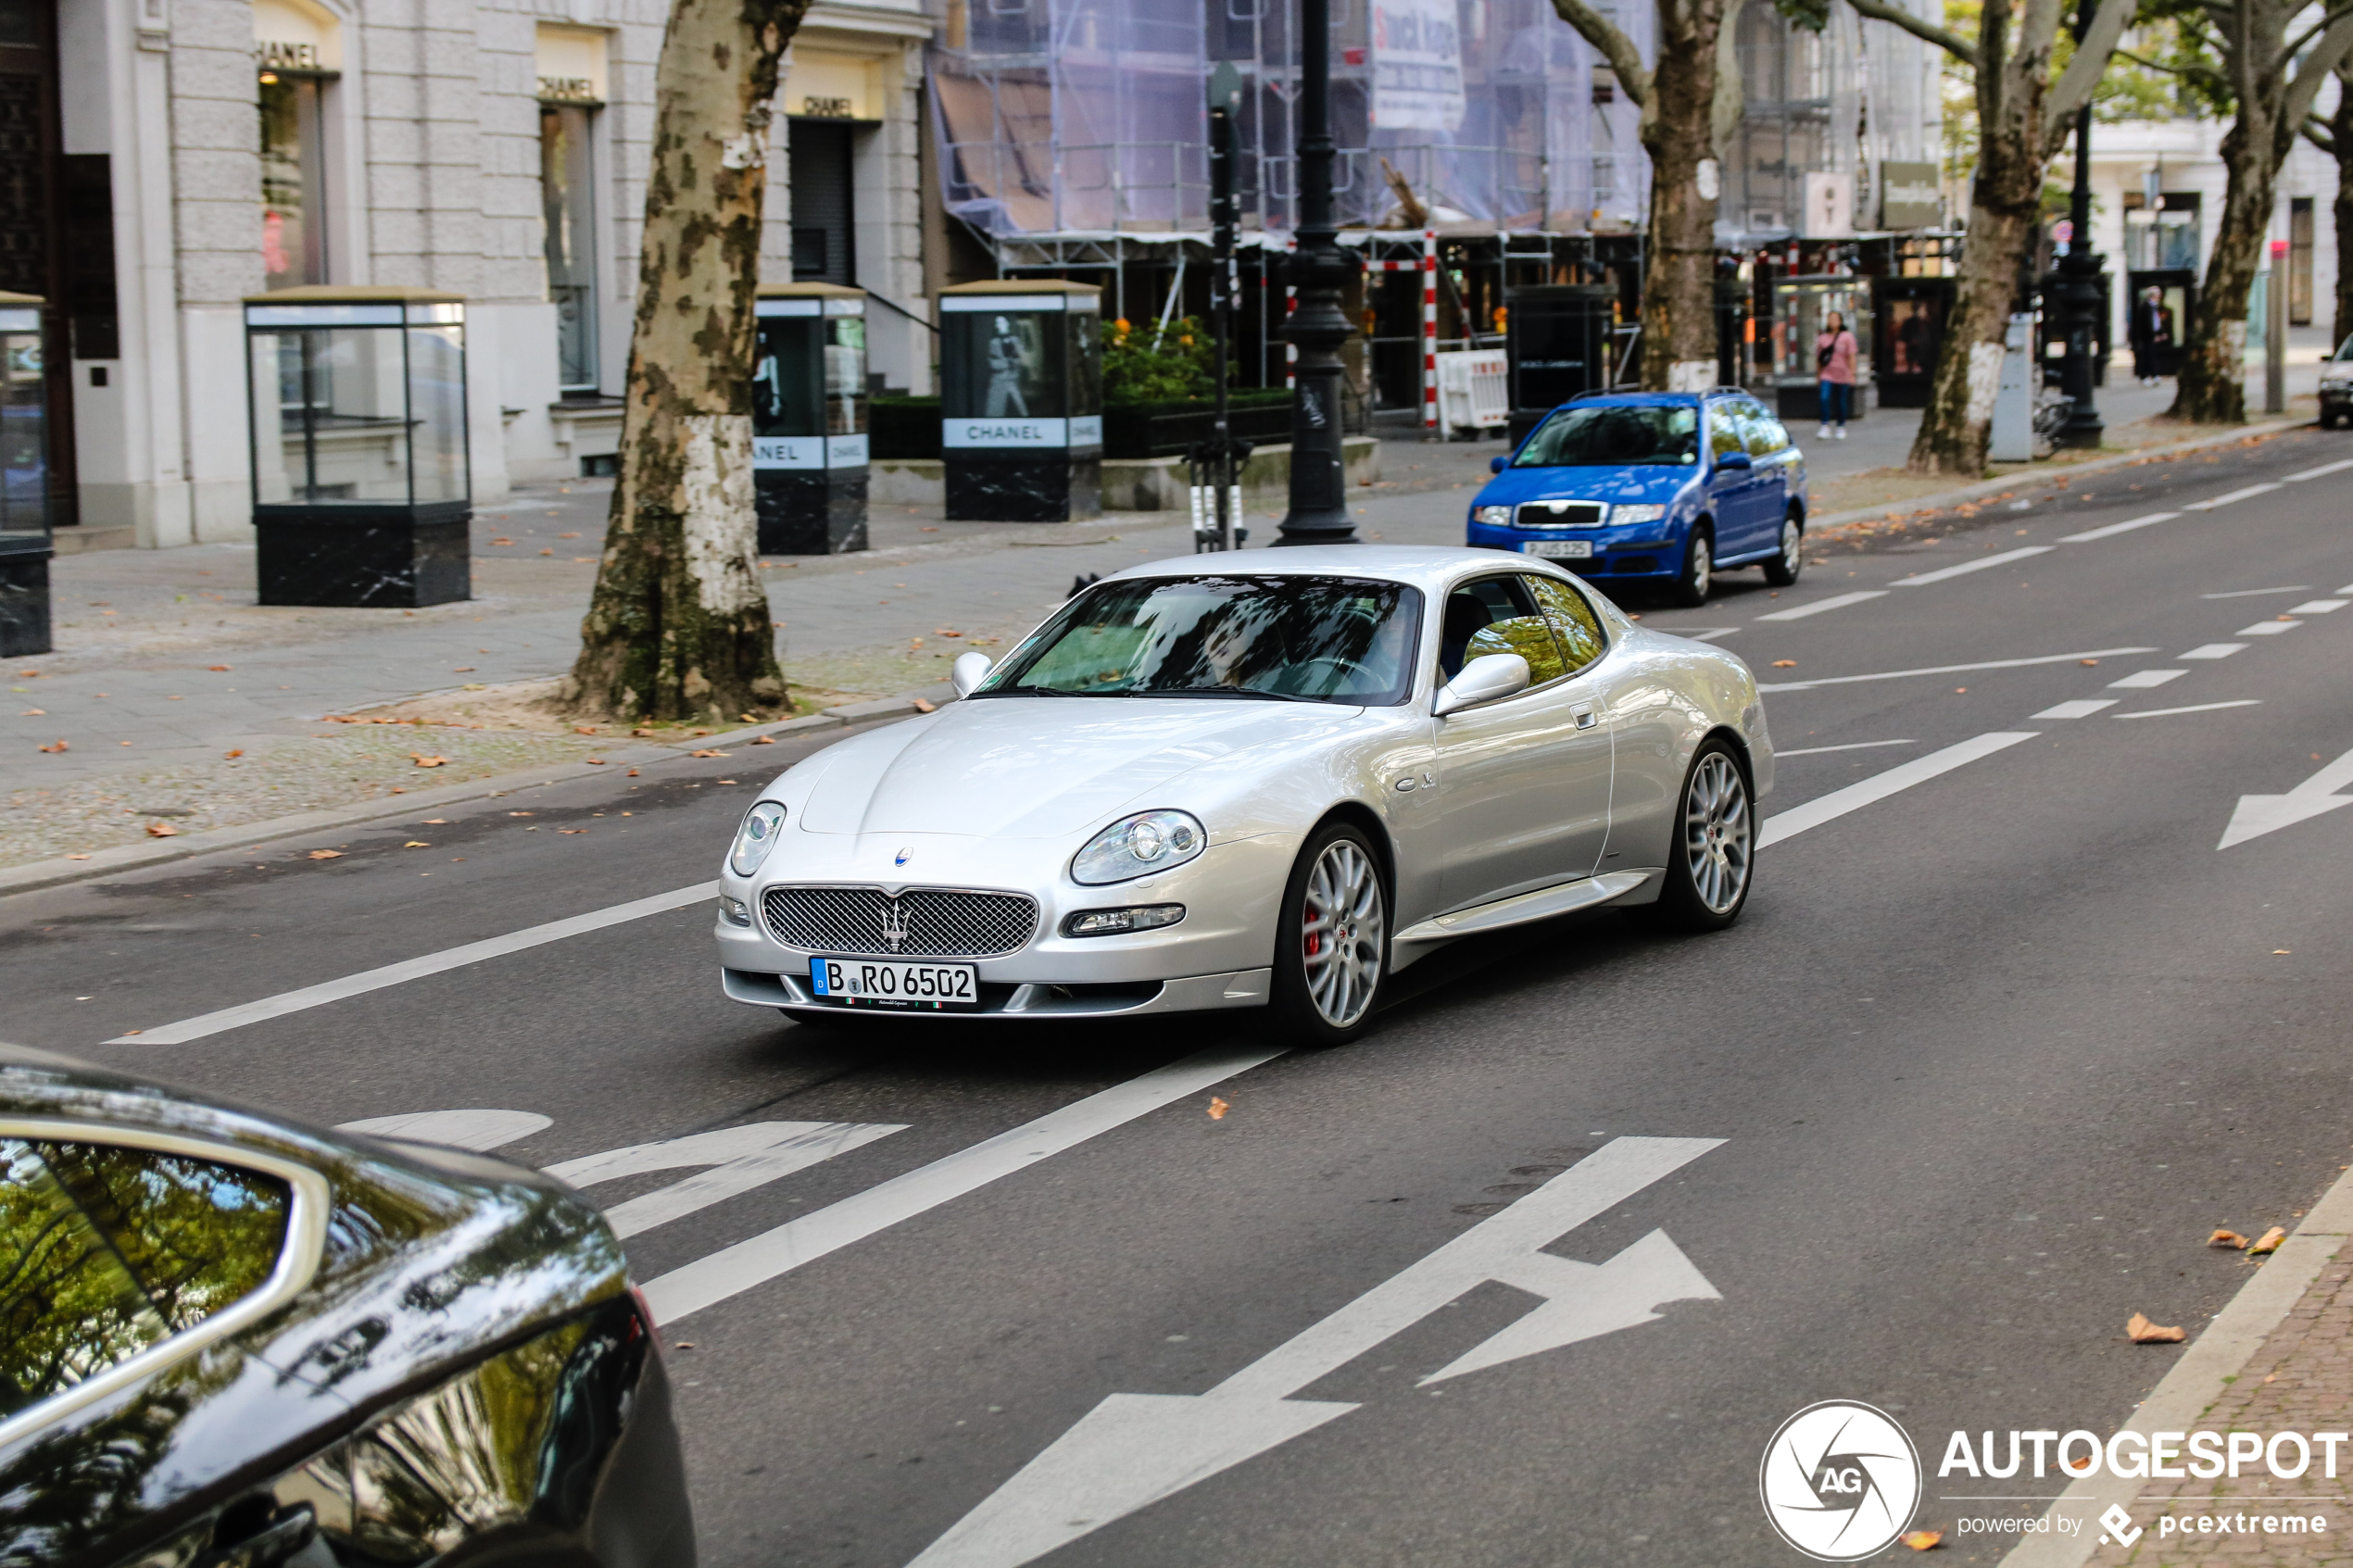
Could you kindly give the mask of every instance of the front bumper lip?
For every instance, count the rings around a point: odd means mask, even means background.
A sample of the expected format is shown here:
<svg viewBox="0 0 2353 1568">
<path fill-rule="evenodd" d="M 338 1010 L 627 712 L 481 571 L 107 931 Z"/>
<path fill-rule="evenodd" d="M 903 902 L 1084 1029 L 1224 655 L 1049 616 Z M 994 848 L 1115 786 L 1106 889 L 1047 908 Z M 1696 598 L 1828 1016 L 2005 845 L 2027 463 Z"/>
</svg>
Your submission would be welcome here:
<svg viewBox="0 0 2353 1568">
<path fill-rule="evenodd" d="M 934 1019 L 1098 1017 L 1255 1007 L 1267 1003 L 1271 988 L 1271 967 L 1147 982 L 1105 985 L 1026 983 L 985 989 L 982 1006 L 970 1010 L 937 1011 L 921 1009 L 849 1008 L 821 1001 L 811 992 L 806 976 L 736 970 L 723 968 L 723 986 L 729 998 L 753 1006 L 900 1018 Z"/>
</svg>

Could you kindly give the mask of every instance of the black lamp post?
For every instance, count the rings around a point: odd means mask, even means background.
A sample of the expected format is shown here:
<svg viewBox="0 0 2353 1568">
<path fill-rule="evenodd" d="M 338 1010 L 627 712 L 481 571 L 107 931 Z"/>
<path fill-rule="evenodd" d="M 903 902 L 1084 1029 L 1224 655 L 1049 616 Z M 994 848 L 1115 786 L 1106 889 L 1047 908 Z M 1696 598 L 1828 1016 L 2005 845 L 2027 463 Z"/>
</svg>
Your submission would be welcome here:
<svg viewBox="0 0 2353 1568">
<path fill-rule="evenodd" d="M 2102 323 L 2104 263 L 2092 245 L 2091 150 L 2092 109 L 2088 99 L 2078 114 L 2075 131 L 2075 169 L 2070 214 L 2071 235 L 2068 252 L 2057 266 L 2057 295 L 2067 345 L 2062 370 L 2062 388 L 2072 403 L 2058 439 L 2066 446 L 2096 448 L 2102 442 L 2105 427 L 2095 403 L 2095 359 Z M 2080 44 L 2090 23 L 2097 0 L 2078 0 L 2074 31 Z"/>
<path fill-rule="evenodd" d="M 1355 260 L 1338 245 L 1332 201 L 1334 146 L 1329 129 L 1329 0 L 1300 0 L 1300 103 L 1297 142 L 1299 180 L 1298 247 L 1290 269 L 1299 295 L 1286 336 L 1299 348 L 1292 419 L 1288 514 L 1281 522 L 1278 545 L 1356 543 L 1347 511 L 1341 413 L 1341 347 L 1353 331 L 1341 308 L 1341 293 L 1355 269 Z"/>
</svg>

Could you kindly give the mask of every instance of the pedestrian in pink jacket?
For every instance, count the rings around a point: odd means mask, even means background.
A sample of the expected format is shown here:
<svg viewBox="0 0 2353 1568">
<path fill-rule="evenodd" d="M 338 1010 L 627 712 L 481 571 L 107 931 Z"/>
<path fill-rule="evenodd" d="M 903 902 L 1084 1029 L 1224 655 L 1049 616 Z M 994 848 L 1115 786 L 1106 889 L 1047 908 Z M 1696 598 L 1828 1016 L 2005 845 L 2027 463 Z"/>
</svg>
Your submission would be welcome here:
<svg viewBox="0 0 2353 1568">
<path fill-rule="evenodd" d="M 1832 311 L 1816 341 L 1818 378 L 1818 409 L 1821 422 L 1818 436 L 1831 439 L 1835 426 L 1835 439 L 1844 439 L 1856 385 L 1856 367 L 1859 347 L 1856 337 L 1844 327 L 1843 313 Z"/>
</svg>

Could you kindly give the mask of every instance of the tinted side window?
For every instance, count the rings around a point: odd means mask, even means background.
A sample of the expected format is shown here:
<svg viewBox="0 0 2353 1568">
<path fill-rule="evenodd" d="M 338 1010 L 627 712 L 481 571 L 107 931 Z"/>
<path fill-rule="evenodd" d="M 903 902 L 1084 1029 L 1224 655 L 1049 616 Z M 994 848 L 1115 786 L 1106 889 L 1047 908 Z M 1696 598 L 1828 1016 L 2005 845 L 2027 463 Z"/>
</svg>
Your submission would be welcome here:
<svg viewBox="0 0 2353 1568">
<path fill-rule="evenodd" d="M 1532 576 L 1527 579 L 1541 609 L 1566 656 L 1567 670 L 1572 672 L 1585 668 L 1606 652 L 1607 641 L 1597 616 L 1578 588 L 1554 578 Z"/>
<path fill-rule="evenodd" d="M 1752 457 L 1763 458 L 1777 453 L 1787 445 L 1786 433 L 1780 425 L 1762 407 L 1752 404 L 1743 407 L 1742 411 L 1746 449 Z"/>
<path fill-rule="evenodd" d="M 1541 684 L 1567 673 L 1561 654 L 1519 577 L 1485 578 L 1459 587 L 1449 596 L 1441 644 L 1441 670 L 1449 679 L 1471 659 L 1497 653 L 1517 653 L 1529 662 L 1532 684 Z"/>
<path fill-rule="evenodd" d="M 1729 403 L 1711 405 L 1708 410 L 1708 422 L 1711 455 L 1719 457 L 1745 450 L 1743 422 L 1739 418 L 1734 406 Z"/>
<path fill-rule="evenodd" d="M 0 1139 L 0 1415 L 11 1414 L 93 1377 L 258 1290 L 274 1270 L 284 1243 L 291 1194 L 282 1183 L 258 1173 L 195 1158 L 120 1146 Z"/>
</svg>

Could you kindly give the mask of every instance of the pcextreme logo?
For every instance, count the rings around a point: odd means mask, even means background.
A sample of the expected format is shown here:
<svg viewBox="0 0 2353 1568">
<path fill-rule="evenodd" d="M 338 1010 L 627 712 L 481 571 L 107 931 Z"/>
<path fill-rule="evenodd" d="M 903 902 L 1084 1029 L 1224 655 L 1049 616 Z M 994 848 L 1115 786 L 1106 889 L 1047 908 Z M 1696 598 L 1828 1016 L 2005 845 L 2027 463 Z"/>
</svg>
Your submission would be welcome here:
<svg viewBox="0 0 2353 1568">
<path fill-rule="evenodd" d="M 1872 1406 L 1851 1401 L 1829 1400 L 1807 1407 L 1786 1420 L 1768 1445 L 1759 1470 L 1760 1497 L 1768 1521 L 1789 1546 L 1818 1562 L 1848 1562 L 1872 1557 L 1891 1545 L 1907 1528 L 1920 1499 L 1923 1467 L 1909 1436 L 1894 1419 Z"/>
</svg>

